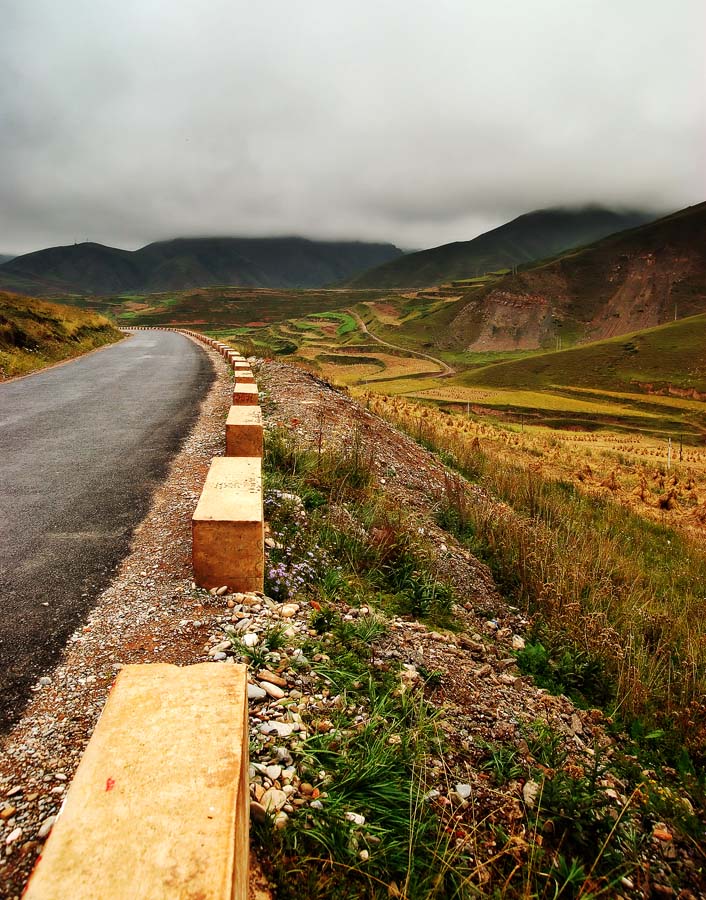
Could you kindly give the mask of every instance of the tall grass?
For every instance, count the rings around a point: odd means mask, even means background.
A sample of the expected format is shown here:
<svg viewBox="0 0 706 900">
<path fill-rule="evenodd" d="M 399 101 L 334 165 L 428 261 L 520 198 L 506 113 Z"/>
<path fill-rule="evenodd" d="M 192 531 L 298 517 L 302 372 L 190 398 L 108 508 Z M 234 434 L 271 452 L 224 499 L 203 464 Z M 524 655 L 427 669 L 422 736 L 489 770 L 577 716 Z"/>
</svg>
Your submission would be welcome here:
<svg viewBox="0 0 706 900">
<path fill-rule="evenodd" d="M 612 690 L 614 710 L 624 719 L 641 719 L 666 729 L 700 756 L 706 749 L 706 553 L 694 540 L 666 526 L 651 522 L 606 498 L 588 496 L 569 483 L 549 478 L 530 464 L 501 463 L 483 451 L 471 435 L 448 427 L 448 416 L 405 401 L 386 402 L 372 396 L 370 406 L 431 448 L 442 451 L 446 460 L 485 488 L 485 492 L 470 493 L 462 480 L 448 477 L 444 497 L 440 498 L 442 519 L 489 563 L 501 588 L 548 626 L 555 638 L 599 661 Z"/>
</svg>

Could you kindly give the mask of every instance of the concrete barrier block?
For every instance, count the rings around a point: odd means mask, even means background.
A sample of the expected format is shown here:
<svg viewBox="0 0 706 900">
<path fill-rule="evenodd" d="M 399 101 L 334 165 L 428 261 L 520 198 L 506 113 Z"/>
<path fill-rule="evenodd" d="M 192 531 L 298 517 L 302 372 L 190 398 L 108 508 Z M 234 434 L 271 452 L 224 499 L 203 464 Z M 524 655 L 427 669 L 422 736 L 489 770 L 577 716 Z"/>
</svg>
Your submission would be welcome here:
<svg viewBox="0 0 706 900">
<path fill-rule="evenodd" d="M 226 423 L 226 456 L 262 457 L 263 451 L 263 426 L 262 413 L 259 406 L 231 406 Z"/>
<path fill-rule="evenodd" d="M 233 405 L 259 405 L 259 396 L 256 383 L 247 384 L 240 384 L 236 381 L 234 388 L 232 401 Z"/>
<path fill-rule="evenodd" d="M 221 457 L 213 459 L 200 499 L 192 519 L 192 557 L 195 581 L 199 586 L 209 589 L 226 585 L 232 591 L 262 591 L 264 579 L 264 538 L 261 458 L 257 457 Z"/>
<path fill-rule="evenodd" d="M 246 667 L 206 663 L 182 668 L 167 664 L 131 665 L 121 670 L 72 782 L 64 804 L 24 895 L 27 900 L 158 900 L 206 897 L 216 900 L 246 900 L 248 893 L 248 827 L 249 821 L 247 691 Z"/>
</svg>

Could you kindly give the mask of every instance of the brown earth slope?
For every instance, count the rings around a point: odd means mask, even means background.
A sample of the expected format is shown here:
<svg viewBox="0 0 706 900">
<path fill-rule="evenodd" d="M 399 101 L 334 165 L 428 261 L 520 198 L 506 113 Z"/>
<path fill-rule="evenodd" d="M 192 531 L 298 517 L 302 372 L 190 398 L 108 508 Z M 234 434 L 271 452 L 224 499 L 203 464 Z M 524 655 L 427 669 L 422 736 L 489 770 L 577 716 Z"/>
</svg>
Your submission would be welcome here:
<svg viewBox="0 0 706 900">
<path fill-rule="evenodd" d="M 559 337 L 566 343 L 605 338 L 659 325 L 672 320 L 706 311 L 706 202 L 648 224 L 607 238 L 587 247 L 512 275 L 474 295 L 451 323 L 448 341 L 451 346 L 477 351 L 527 349 L 553 347 Z"/>
</svg>

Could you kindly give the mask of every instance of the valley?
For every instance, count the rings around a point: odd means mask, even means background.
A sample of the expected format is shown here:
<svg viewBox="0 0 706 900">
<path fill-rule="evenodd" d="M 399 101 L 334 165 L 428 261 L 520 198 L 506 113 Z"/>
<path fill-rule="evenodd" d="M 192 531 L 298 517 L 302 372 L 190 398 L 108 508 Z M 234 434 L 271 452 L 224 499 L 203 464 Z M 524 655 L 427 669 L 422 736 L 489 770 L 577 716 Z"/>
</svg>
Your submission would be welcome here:
<svg viewBox="0 0 706 900">
<path fill-rule="evenodd" d="M 524 896 L 521 881 L 540 896 L 544 877 L 562 894 L 560 869 L 536 876 L 532 857 L 572 859 L 580 886 L 596 883 L 608 893 L 619 881 L 630 898 L 648 866 L 661 865 L 656 882 L 702 887 L 702 872 L 690 868 L 706 817 L 701 767 L 706 756 L 706 647 L 703 636 L 706 516 L 706 310 L 698 276 L 700 247 L 693 239 L 681 256 L 682 281 L 674 276 L 678 251 L 640 250 L 635 234 L 650 242 L 667 226 L 658 222 L 521 269 L 498 269 L 419 288 L 210 286 L 55 297 L 54 316 L 126 326 L 193 328 L 227 342 L 254 360 L 266 416 L 268 559 L 284 577 L 305 564 L 313 574 L 306 586 L 293 590 L 308 653 L 334 683 L 345 674 L 347 690 L 372 713 L 380 687 L 406 697 L 386 681 L 392 658 L 414 659 L 415 696 L 440 718 L 449 754 L 444 772 L 423 748 L 423 775 L 407 769 L 396 729 L 409 729 L 409 718 L 385 732 L 388 763 L 404 771 L 404 791 L 432 790 L 433 829 L 452 821 L 461 847 L 480 839 L 483 877 L 506 882 L 509 896 Z M 368 889 L 370 874 L 405 869 L 387 856 L 402 825 L 363 788 L 345 788 L 351 770 L 378 752 L 368 747 L 359 761 L 360 738 L 343 710 L 310 739 L 310 751 L 328 771 L 321 817 L 333 829 L 354 797 L 381 829 L 381 854 L 363 868 L 344 842 L 326 849 L 330 861 L 352 866 L 353 893 Z M 253 825 L 254 842 L 279 896 L 307 896 L 308 886 L 290 875 L 291 862 L 320 852 L 308 818 L 293 807 L 284 830 Z M 414 844 L 414 865 L 438 866 L 458 877 L 467 856 Z M 633 276 L 622 280 L 609 254 L 629 242 Z M 304 498 L 300 519 L 271 501 L 277 496 Z M 363 607 L 375 617 L 375 634 L 352 634 Z M 605 833 L 606 859 L 580 835 Z M 47 303 L 5 294 L 7 302 L 41 311 Z M 344 878 L 326 874 L 321 889 L 342 888 Z M 275 599 L 282 586 L 270 572 L 264 588 Z M 458 791 L 475 791 L 473 816 Z M 270 762 L 269 749 L 256 744 L 253 758 Z M 547 794 L 535 800 L 524 788 L 535 785 Z M 597 812 L 615 793 L 616 811 Z M 566 818 L 564 808 L 575 797 L 585 797 Z M 542 819 L 542 842 L 529 832 Z M 199 652 L 180 646 L 177 659 Z M 626 847 L 630 832 L 640 838 L 633 849 Z M 142 654 L 144 639 L 128 645 Z"/>
</svg>

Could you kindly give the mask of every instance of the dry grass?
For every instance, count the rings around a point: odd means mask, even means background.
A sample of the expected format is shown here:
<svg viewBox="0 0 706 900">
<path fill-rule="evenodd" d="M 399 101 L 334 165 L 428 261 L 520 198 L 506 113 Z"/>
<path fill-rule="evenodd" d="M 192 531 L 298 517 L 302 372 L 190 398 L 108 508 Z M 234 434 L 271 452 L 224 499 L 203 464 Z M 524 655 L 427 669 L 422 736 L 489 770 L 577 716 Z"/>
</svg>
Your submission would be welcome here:
<svg viewBox="0 0 706 900">
<path fill-rule="evenodd" d="M 626 404 L 609 400 L 590 400 L 543 391 L 472 388 L 454 385 L 450 385 L 417 392 L 413 395 L 419 399 L 445 402 L 477 404 L 486 406 L 511 407 L 542 410 L 550 412 L 558 411 L 579 414 L 626 417 L 656 418 L 648 412 L 638 410 Z"/>
<path fill-rule="evenodd" d="M 469 503 L 464 493 L 451 483 L 443 502 L 477 551 L 487 558 L 504 588 L 531 609 L 559 635 L 602 664 L 615 690 L 615 710 L 628 719 L 640 718 L 670 730 L 698 754 L 706 752 L 706 558 L 702 536 L 706 533 L 706 466 L 703 451 L 691 449 L 665 473 L 665 448 L 623 438 L 602 446 L 589 435 L 558 436 L 547 431 L 523 433 L 471 421 L 403 400 L 370 394 L 369 407 L 435 449 L 442 450 L 459 469 L 480 481 L 490 494 L 486 501 Z M 630 478 L 646 485 L 644 492 L 631 487 Z"/>
<path fill-rule="evenodd" d="M 121 333 L 103 316 L 72 307 L 7 293 L 0 293 L 0 381 L 30 373 L 62 360 L 73 358 L 98 347 L 121 339 Z"/>
</svg>

